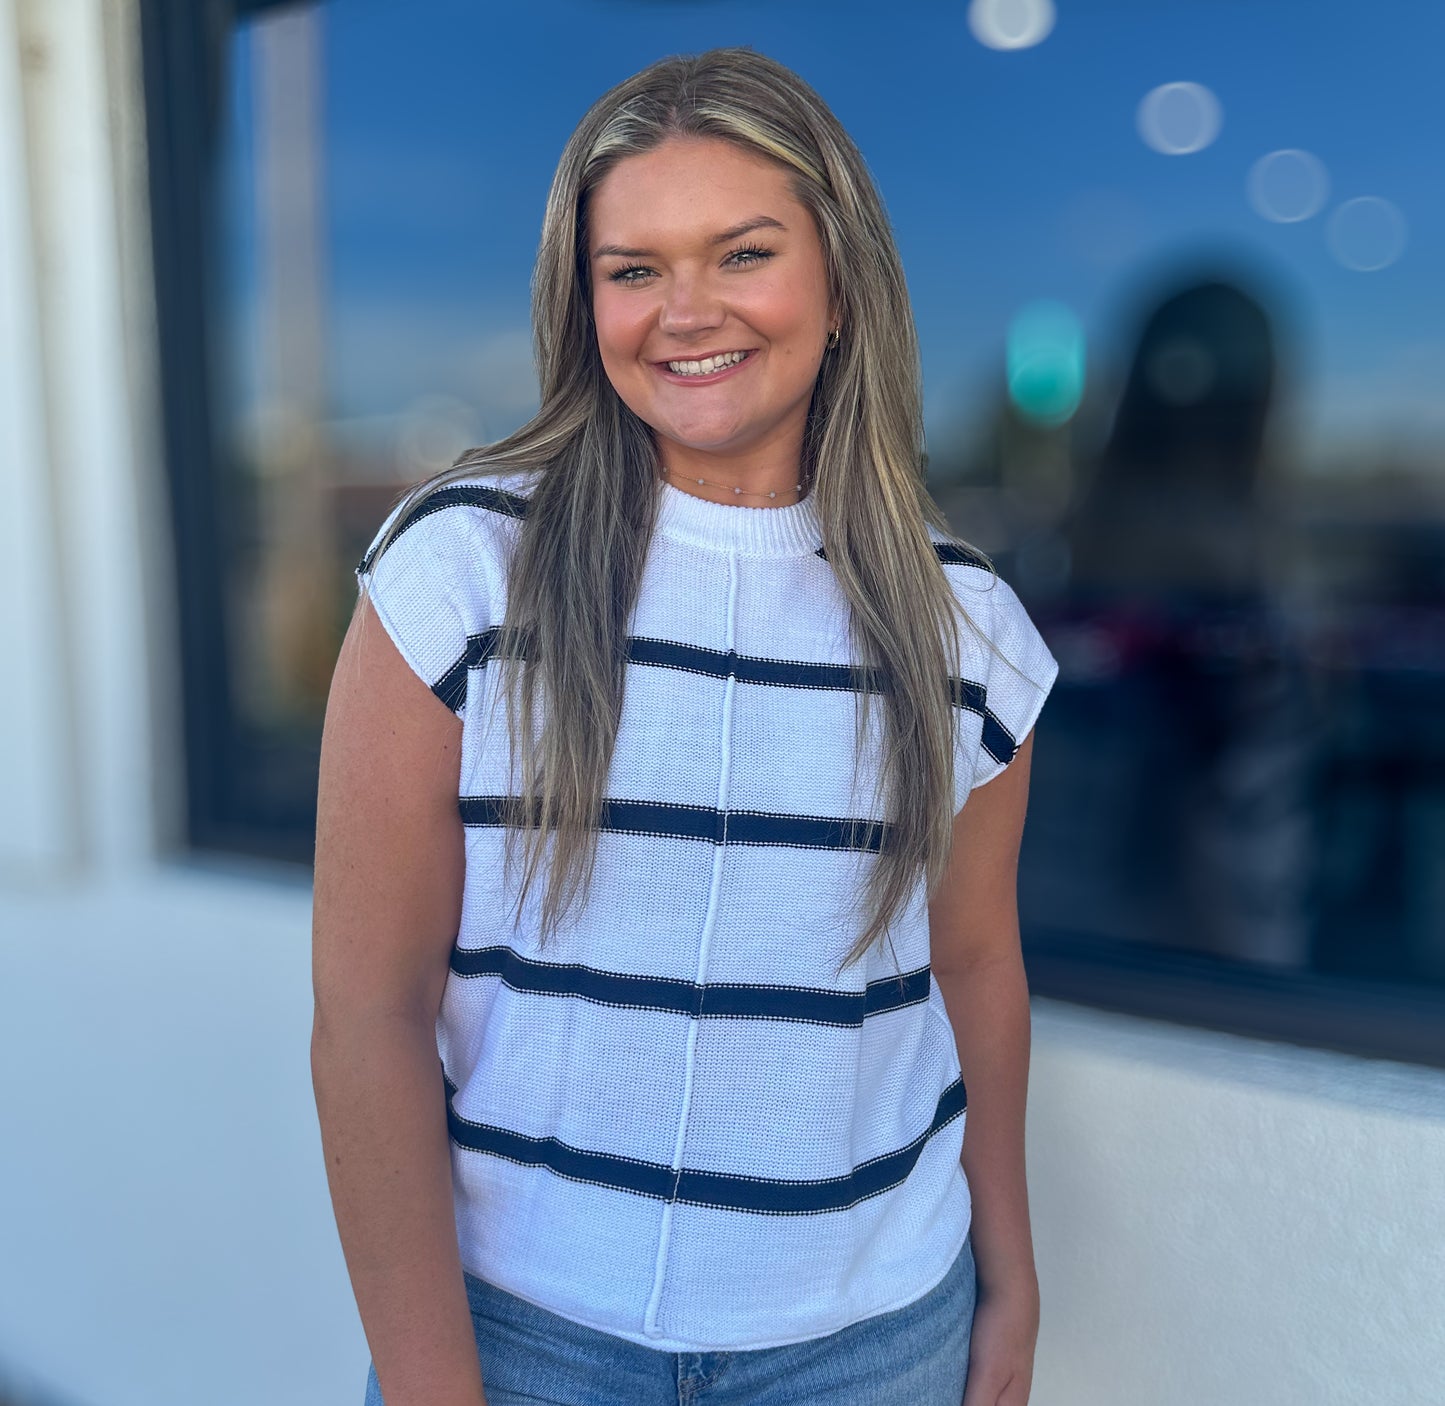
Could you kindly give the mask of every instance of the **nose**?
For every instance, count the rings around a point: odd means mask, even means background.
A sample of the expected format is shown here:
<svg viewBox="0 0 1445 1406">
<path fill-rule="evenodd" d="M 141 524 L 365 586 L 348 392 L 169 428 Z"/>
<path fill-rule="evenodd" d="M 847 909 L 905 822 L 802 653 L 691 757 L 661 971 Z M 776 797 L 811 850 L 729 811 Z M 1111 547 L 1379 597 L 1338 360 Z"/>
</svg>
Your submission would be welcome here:
<svg viewBox="0 0 1445 1406">
<path fill-rule="evenodd" d="M 659 329 L 674 336 L 685 337 L 710 331 L 721 325 L 725 316 L 722 301 L 708 278 L 690 273 L 677 275 L 668 281 L 658 319 Z"/>
</svg>

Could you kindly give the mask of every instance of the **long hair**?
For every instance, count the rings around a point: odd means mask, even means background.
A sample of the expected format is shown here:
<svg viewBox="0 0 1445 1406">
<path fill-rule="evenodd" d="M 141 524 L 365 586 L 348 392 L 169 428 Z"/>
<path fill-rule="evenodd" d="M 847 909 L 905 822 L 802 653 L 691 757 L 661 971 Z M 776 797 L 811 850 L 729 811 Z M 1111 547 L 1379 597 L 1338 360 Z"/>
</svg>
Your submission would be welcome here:
<svg viewBox="0 0 1445 1406">
<path fill-rule="evenodd" d="M 841 966 L 859 960 L 915 896 L 921 874 L 931 894 L 945 866 L 951 842 L 955 718 L 948 680 L 958 675 L 958 607 L 927 528 L 947 529 L 924 484 L 920 363 L 905 278 L 884 209 L 860 152 L 819 96 L 791 70 L 746 48 L 662 60 L 608 91 L 583 117 L 562 153 L 550 190 L 532 285 L 532 318 L 542 403 L 536 417 L 509 438 L 470 452 L 413 491 L 411 503 L 457 479 L 530 469 L 539 473 L 509 571 L 505 692 L 515 772 L 520 749 L 520 800 L 508 836 L 508 863 L 517 837 L 524 843 L 519 903 L 545 869 L 540 916 L 542 942 L 591 883 L 599 818 L 621 710 L 629 617 L 636 601 L 659 494 L 659 461 L 651 430 L 618 397 L 603 370 L 592 317 L 587 225 L 589 196 L 617 163 L 677 137 L 722 139 L 783 166 L 816 225 L 843 339 L 823 359 L 807 419 L 801 466 L 812 482 L 826 557 L 851 608 L 851 645 L 876 680 L 885 714 L 874 799 L 890 823 L 862 894 L 863 928 Z M 857 693 L 856 743 L 862 753 L 874 694 Z"/>
</svg>

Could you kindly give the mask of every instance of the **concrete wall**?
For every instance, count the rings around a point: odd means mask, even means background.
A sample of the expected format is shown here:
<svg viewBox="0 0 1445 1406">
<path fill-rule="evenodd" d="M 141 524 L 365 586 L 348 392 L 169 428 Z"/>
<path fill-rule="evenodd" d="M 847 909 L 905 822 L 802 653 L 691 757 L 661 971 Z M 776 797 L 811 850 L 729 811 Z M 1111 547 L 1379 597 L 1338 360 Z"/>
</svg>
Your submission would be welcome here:
<svg viewBox="0 0 1445 1406">
<path fill-rule="evenodd" d="M 0 556 L 10 567 L 11 608 L 0 614 L 7 686 L 0 690 L 0 1395 L 65 1406 L 356 1406 L 367 1357 L 330 1216 L 307 1069 L 309 889 L 284 871 L 170 861 L 181 775 L 175 737 L 177 652 L 156 420 L 135 14 L 127 0 L 0 0 L 0 502 Z M 1037 1002 L 1030 1121 L 1031 1186 L 1045 1307 L 1034 1406 L 1358 1406 L 1434 1406 L 1445 1394 L 1445 1074 L 1212 1035 Z"/>
</svg>

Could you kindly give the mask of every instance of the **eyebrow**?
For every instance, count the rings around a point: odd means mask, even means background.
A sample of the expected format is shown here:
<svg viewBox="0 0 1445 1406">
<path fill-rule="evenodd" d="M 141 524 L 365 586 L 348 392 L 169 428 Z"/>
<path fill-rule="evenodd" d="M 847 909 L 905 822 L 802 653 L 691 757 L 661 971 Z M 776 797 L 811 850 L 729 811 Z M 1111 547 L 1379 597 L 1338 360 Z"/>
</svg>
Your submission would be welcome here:
<svg viewBox="0 0 1445 1406">
<path fill-rule="evenodd" d="M 759 229 L 769 228 L 786 232 L 786 226 L 776 219 L 766 215 L 757 215 L 714 236 L 708 241 L 711 246 L 717 246 L 731 241 Z M 653 251 L 639 248 L 632 248 L 615 245 L 604 245 L 599 247 L 593 255 L 593 259 L 611 256 L 615 257 L 640 258 L 652 256 Z"/>
</svg>

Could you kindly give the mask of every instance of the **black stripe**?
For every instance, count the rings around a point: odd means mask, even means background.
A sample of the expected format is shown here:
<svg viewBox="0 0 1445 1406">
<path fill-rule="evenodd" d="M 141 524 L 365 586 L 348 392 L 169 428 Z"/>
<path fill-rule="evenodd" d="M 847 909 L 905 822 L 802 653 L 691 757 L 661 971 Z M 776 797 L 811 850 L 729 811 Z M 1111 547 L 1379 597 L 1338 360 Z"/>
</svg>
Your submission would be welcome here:
<svg viewBox="0 0 1445 1406">
<path fill-rule="evenodd" d="M 943 565 L 964 565 L 976 567 L 992 574 L 993 569 L 991 561 L 982 553 L 957 542 L 934 543 L 935 554 Z"/>
<path fill-rule="evenodd" d="M 440 489 L 428 494 L 405 513 L 392 538 L 392 543 L 418 522 L 436 512 L 460 505 L 478 507 L 520 520 L 527 515 L 528 501 L 525 497 L 486 485 L 461 484 Z M 355 569 L 362 573 L 369 571 L 375 555 L 375 551 L 369 550 Z"/>
<path fill-rule="evenodd" d="M 961 1077 L 942 1092 L 930 1127 L 906 1146 L 857 1166 L 847 1176 L 817 1180 L 757 1178 L 683 1168 L 679 1176 L 676 1199 L 687 1204 L 767 1214 L 812 1214 L 843 1210 L 900 1185 L 913 1170 L 928 1139 L 966 1110 L 966 1091 Z"/>
<path fill-rule="evenodd" d="M 852 665 L 775 659 L 766 657 L 742 655 L 730 650 L 719 650 L 660 638 L 631 636 L 625 640 L 627 663 L 692 672 L 724 681 L 730 677 L 749 684 L 845 691 L 880 691 L 878 671 Z M 468 638 L 466 649 L 447 673 L 467 667 L 478 667 L 501 652 L 496 641 L 501 631 L 496 627 Z"/>
<path fill-rule="evenodd" d="M 627 640 L 628 661 L 639 665 L 673 668 L 724 680 L 731 676 L 740 682 L 769 686 L 846 691 L 876 691 L 877 672 L 858 666 L 780 660 L 744 655 L 645 637 L 632 637 Z M 998 762 L 1007 765 L 1017 752 L 1017 741 L 988 705 L 985 685 L 957 678 L 949 680 L 952 704 L 983 719 L 982 745 Z M 432 687 L 432 691 L 456 713 L 466 703 L 468 670 L 480 667 L 501 653 L 502 629 L 496 627 L 469 637 L 465 651 Z"/>
<path fill-rule="evenodd" d="M 628 663 L 693 672 L 721 680 L 733 677 L 744 684 L 842 691 L 879 691 L 879 672 L 861 666 L 774 659 L 740 654 L 651 637 L 628 637 L 627 646 Z M 1016 741 L 988 706 L 986 686 L 968 680 L 950 679 L 950 693 L 954 706 L 979 714 L 984 720 L 983 746 L 998 760 L 1007 765 L 1017 750 Z M 457 712 L 465 699 L 466 673 L 500 654 L 500 628 L 495 627 L 468 638 L 466 649 L 433 687 L 433 692 Z"/>
<path fill-rule="evenodd" d="M 448 1080 L 447 1117 L 450 1136 L 455 1145 L 471 1151 L 497 1156 L 522 1165 L 544 1167 L 565 1178 L 665 1200 L 670 1199 L 678 1177 L 670 1166 L 575 1148 L 553 1137 L 539 1138 L 517 1133 L 500 1127 L 466 1120 L 453 1108 L 454 1085 Z"/>
<path fill-rule="evenodd" d="M 702 648 L 669 641 L 636 637 L 628 639 L 628 662 L 688 670 L 721 679 L 734 676 L 739 682 L 771 686 L 861 692 L 883 692 L 881 671 L 863 666 L 781 660 Z M 959 708 L 977 713 L 983 720 L 983 745 L 997 760 L 1007 764 L 1017 751 L 1017 741 L 987 705 L 987 690 L 984 684 L 958 678 L 949 679 L 951 701 Z"/>
<path fill-rule="evenodd" d="M 434 694 L 455 712 L 460 712 L 466 701 L 470 669 L 483 667 L 492 658 L 502 654 L 504 630 L 500 627 L 493 627 L 481 633 L 469 636 L 463 653 L 431 687 Z"/>
<path fill-rule="evenodd" d="M 865 667 L 773 659 L 699 648 L 661 640 L 631 639 L 628 651 L 628 661 L 690 670 L 725 679 L 730 674 L 740 682 L 770 686 L 862 692 L 882 692 L 881 671 Z M 983 684 L 957 678 L 949 680 L 951 699 L 958 708 L 977 713 L 983 720 L 983 746 L 998 760 L 1007 765 L 1018 750 L 1016 740 L 987 705 L 987 690 Z"/>
<path fill-rule="evenodd" d="M 449 969 L 460 977 L 496 976 L 512 990 L 532 994 L 573 997 L 607 1006 L 654 1010 L 697 1017 L 788 1020 L 844 1027 L 861 1027 L 865 1018 L 927 1001 L 930 988 L 930 968 L 871 981 L 863 992 L 842 992 L 814 987 L 741 983 L 697 983 L 680 979 L 610 972 L 576 963 L 545 963 L 526 958 L 505 945 L 482 948 L 453 947 Z"/>
<path fill-rule="evenodd" d="M 632 663 L 694 672 L 722 680 L 732 677 L 743 683 L 786 687 L 848 691 L 879 691 L 878 673 L 860 666 L 777 659 L 746 655 L 649 637 L 628 637 L 626 658 Z"/>
<path fill-rule="evenodd" d="M 964 680 L 951 680 L 954 705 L 977 714 L 983 719 L 982 746 L 997 760 L 1006 766 L 1017 752 L 1017 743 L 1014 737 L 987 705 L 987 691 L 983 685 Z"/>
<path fill-rule="evenodd" d="M 455 713 L 459 713 L 467 701 L 470 661 L 469 653 L 464 653 L 431 687 L 433 693 Z"/>
<path fill-rule="evenodd" d="M 1007 765 L 1012 761 L 1018 749 L 1013 737 L 992 712 L 985 711 L 983 715 L 982 745 L 1000 764 Z"/>
<path fill-rule="evenodd" d="M 743 810 L 721 810 L 712 807 L 614 799 L 604 799 L 599 829 L 608 832 L 735 844 L 881 852 L 891 828 L 886 823 L 869 819 L 813 816 Z M 459 809 L 464 825 L 479 827 L 510 825 L 519 827 L 535 823 L 520 796 L 512 795 L 460 796 Z"/>
<path fill-rule="evenodd" d="M 736 678 L 740 683 L 844 691 L 879 691 L 877 672 L 860 666 L 777 659 L 746 655 L 652 637 L 629 636 L 626 641 L 626 658 L 629 663 L 696 673 L 720 680 Z M 480 666 L 501 652 L 497 643 L 501 630 L 497 626 L 468 638 L 466 649 L 447 673 Z"/>
<path fill-rule="evenodd" d="M 944 565 L 965 565 L 977 568 L 993 574 L 992 562 L 982 553 L 957 542 L 948 541 L 933 543 L 936 558 Z M 814 554 L 826 561 L 828 559 L 825 548 L 819 546 Z"/>
<path fill-rule="evenodd" d="M 525 1165 L 545 1167 L 562 1177 L 668 1201 L 676 1201 L 704 1207 L 764 1214 L 815 1214 L 846 1209 L 901 1184 L 913 1170 L 929 1138 L 966 1111 L 966 1090 L 958 1078 L 941 1093 L 930 1127 L 902 1148 L 859 1165 L 845 1176 L 822 1179 L 761 1178 L 684 1168 L 677 1172 L 664 1164 L 574 1148 L 553 1137 L 538 1138 L 465 1119 L 453 1107 L 456 1085 L 447 1077 L 447 1116 L 451 1140 L 464 1149 L 497 1156 Z"/>
</svg>

